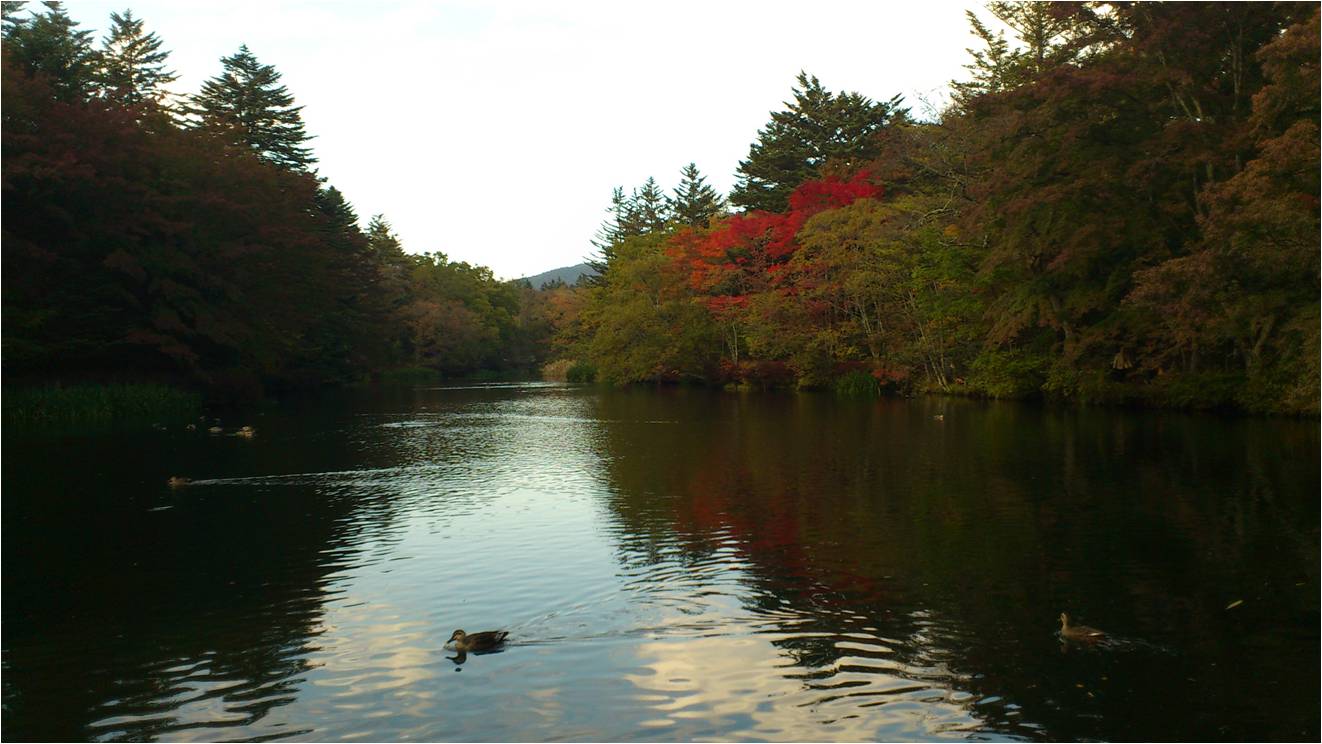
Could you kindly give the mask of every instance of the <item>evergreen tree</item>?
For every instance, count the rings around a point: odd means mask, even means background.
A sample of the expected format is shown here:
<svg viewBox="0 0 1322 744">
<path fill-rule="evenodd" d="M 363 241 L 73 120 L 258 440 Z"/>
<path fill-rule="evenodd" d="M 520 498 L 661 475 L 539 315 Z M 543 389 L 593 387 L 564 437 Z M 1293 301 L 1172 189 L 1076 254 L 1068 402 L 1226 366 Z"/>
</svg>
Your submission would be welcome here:
<svg viewBox="0 0 1322 744">
<path fill-rule="evenodd" d="M 382 257 L 403 255 L 402 244 L 393 231 L 392 227 L 383 214 L 377 214 L 371 218 L 366 232 L 369 246 L 374 254 Z"/>
<path fill-rule="evenodd" d="M 144 33 L 143 20 L 134 17 L 130 9 L 122 14 L 111 12 L 112 30 L 103 40 L 98 82 L 103 94 L 107 99 L 124 106 L 159 105 L 166 95 L 165 86 L 176 80 L 176 75 L 165 67 L 164 63 L 170 52 L 161 50 L 162 40 L 154 33 Z"/>
<path fill-rule="evenodd" d="M 23 10 L 26 4 L 26 0 L 0 0 L 0 32 L 5 40 L 9 40 L 14 32 L 26 23 L 26 19 L 20 18 L 19 15 Z"/>
<path fill-rule="evenodd" d="M 592 242 L 598 251 L 599 257 L 585 259 L 587 263 L 598 273 L 590 280 L 597 284 L 605 274 L 615 254 L 616 248 L 628 238 L 665 230 L 670 223 L 671 213 L 669 201 L 654 179 L 650 176 L 642 187 L 635 188 L 627 198 L 621 186 L 613 189 L 611 204 L 607 211 L 610 216 L 601 226 Z"/>
<path fill-rule="evenodd" d="M 1010 76 L 1011 67 L 1018 60 L 1018 52 L 1011 50 L 1003 31 L 993 32 L 971 11 L 966 11 L 966 17 L 971 27 L 971 33 L 981 40 L 985 49 L 966 49 L 973 61 L 965 66 L 972 75 L 972 79 L 964 82 L 951 81 L 952 97 L 959 106 L 963 107 L 980 95 L 999 92 L 1005 85 Z"/>
<path fill-rule="evenodd" d="M 56 99 L 68 102 L 86 100 L 90 94 L 96 73 L 97 55 L 92 45 L 92 31 L 78 29 L 78 25 L 64 10 L 62 3 L 49 0 L 43 4 L 47 10 L 43 13 L 31 13 L 30 18 L 20 19 L 16 16 L 22 5 L 6 3 L 4 10 L 4 43 L 10 58 L 29 74 L 46 76 Z"/>
<path fill-rule="evenodd" d="M 633 192 L 631 201 L 631 220 L 626 226 L 627 235 L 637 235 L 663 231 L 670 220 L 669 203 L 664 193 L 653 178 L 649 177 L 644 184 Z"/>
<path fill-rule="evenodd" d="M 617 186 L 612 191 L 611 204 L 606 211 L 609 216 L 602 224 L 591 242 L 598 252 L 598 257 L 590 257 L 584 260 L 597 274 L 588 281 L 592 284 L 598 284 L 614 257 L 614 248 L 625 238 L 627 230 L 626 226 L 631 220 L 632 205 L 625 196 L 622 187 Z"/>
<path fill-rule="evenodd" d="M 798 87 L 793 89 L 794 101 L 783 111 L 773 112 L 771 122 L 758 133 L 758 141 L 751 146 L 748 158 L 739 164 L 737 182 L 730 197 L 731 203 L 742 208 L 778 212 L 787 208 L 789 195 L 797 185 L 816 176 L 829 160 L 847 167 L 876 157 L 878 148 L 873 135 L 890 121 L 907 119 L 907 109 L 902 108 L 899 95 L 886 102 L 875 102 L 857 93 L 831 94 L 816 78 L 801 72 L 797 79 Z"/>
<path fill-rule="evenodd" d="M 281 76 L 272 65 L 262 65 L 244 44 L 236 54 L 222 59 L 223 74 L 204 82 L 201 92 L 193 96 L 191 112 L 199 118 L 201 127 L 227 137 L 235 144 L 249 148 L 265 160 L 294 171 L 306 171 L 316 160 L 304 144 L 312 138 L 305 132 L 301 114 L 302 107 L 293 105 L 294 100 L 285 87 L 278 84 Z"/>
<path fill-rule="evenodd" d="M 980 95 L 1002 92 L 1036 80 L 1049 69 L 1076 62 L 1084 57 L 1107 37 L 1108 26 L 1089 6 L 996 0 L 987 4 L 986 8 L 995 18 L 1014 32 L 1016 45 L 1012 46 L 1001 31 L 994 33 L 971 11 L 965 11 L 973 34 L 981 40 L 985 50 L 967 49 L 973 61 L 965 66 L 972 74 L 972 80 L 951 82 L 954 101 L 962 109 Z"/>
<path fill-rule="evenodd" d="M 727 205 L 725 198 L 705 183 L 705 179 L 698 170 L 695 163 L 690 163 L 681 170 L 682 179 L 669 204 L 673 219 L 682 224 L 698 227 L 705 227 L 711 218 L 725 213 Z"/>
</svg>

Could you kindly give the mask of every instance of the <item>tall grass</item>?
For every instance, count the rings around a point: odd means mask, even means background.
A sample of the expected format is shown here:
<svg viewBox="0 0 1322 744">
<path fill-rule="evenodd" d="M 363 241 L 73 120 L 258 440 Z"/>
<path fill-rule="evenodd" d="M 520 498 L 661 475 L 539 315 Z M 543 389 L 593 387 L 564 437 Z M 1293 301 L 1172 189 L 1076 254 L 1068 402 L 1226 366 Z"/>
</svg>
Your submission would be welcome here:
<svg viewBox="0 0 1322 744">
<path fill-rule="evenodd" d="M 852 371 L 836 379 L 833 386 L 834 392 L 841 397 L 874 398 L 881 396 L 881 386 L 878 380 L 869 373 L 861 371 Z"/>
<path fill-rule="evenodd" d="M 587 362 L 578 361 L 568 368 L 566 372 L 566 380 L 571 383 L 590 383 L 595 382 L 597 375 L 597 370 L 595 366 Z"/>
<path fill-rule="evenodd" d="M 19 430 L 89 430 L 109 428 L 146 428 L 156 424 L 180 423 L 195 419 L 201 411 L 201 397 L 195 393 L 160 384 L 130 384 L 84 384 L 5 389 L 1 395 L 4 427 Z"/>
</svg>

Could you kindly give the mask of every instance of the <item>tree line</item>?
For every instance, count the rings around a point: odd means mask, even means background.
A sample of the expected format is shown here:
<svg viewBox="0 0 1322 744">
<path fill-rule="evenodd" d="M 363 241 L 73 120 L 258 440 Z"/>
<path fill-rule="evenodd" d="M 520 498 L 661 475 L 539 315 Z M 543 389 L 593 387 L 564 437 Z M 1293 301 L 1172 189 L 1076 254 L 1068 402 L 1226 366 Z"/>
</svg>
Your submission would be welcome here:
<svg viewBox="0 0 1322 744">
<path fill-rule="evenodd" d="M 383 215 L 376 215 L 365 230 L 342 192 L 318 175 L 300 109 L 274 69 L 245 46 L 220 61 L 220 72 L 190 96 L 172 96 L 166 87 L 175 80 L 163 42 L 129 11 L 111 14 L 109 30 L 99 42 L 54 1 L 33 8 L 3 3 L 3 360 L 7 381 L 156 380 L 196 387 L 221 395 L 249 397 L 271 390 L 356 381 L 387 370 L 422 368 L 451 374 L 536 367 L 550 329 L 535 292 L 526 286 L 496 280 L 489 269 L 431 254 L 408 255 Z"/>
<path fill-rule="evenodd" d="M 915 121 L 898 96 L 879 103 L 855 92 L 832 92 L 812 76 L 800 74 L 791 99 L 757 135 L 726 206 L 713 200 L 695 214 L 648 182 L 628 195 L 617 189 L 598 241 L 601 277 L 581 298 L 582 312 L 559 330 L 557 353 L 583 360 L 610 382 L 667 381 L 885 389 L 1286 412 L 1319 410 L 1319 99 L 1317 7 L 1302 3 L 990 3 L 985 8 L 1010 35 L 969 11 L 972 36 L 968 79 L 951 83 L 951 104 L 933 121 Z"/>
<path fill-rule="evenodd" d="M 583 286 L 533 289 L 439 254 L 407 254 L 383 215 L 361 228 L 351 203 L 320 175 L 299 107 L 274 68 L 241 45 L 194 94 L 175 97 L 164 43 L 130 12 L 112 14 L 110 30 L 98 42 L 57 4 L 3 3 L 3 364 L 7 380 L 150 378 L 240 394 L 362 379 L 389 370 L 420 368 L 451 374 L 552 365 L 611 382 L 663 381 L 1045 398 L 1286 412 L 1317 411 L 1319 368 L 1319 186 L 1318 11 L 1309 3 L 992 3 L 967 17 L 974 40 L 966 79 L 951 82 L 950 103 L 939 115 L 917 120 L 899 95 L 879 101 L 800 73 L 788 102 L 757 133 L 728 196 L 716 192 L 691 162 L 669 194 L 654 180 L 614 191 L 591 259 L 599 274 Z"/>
</svg>

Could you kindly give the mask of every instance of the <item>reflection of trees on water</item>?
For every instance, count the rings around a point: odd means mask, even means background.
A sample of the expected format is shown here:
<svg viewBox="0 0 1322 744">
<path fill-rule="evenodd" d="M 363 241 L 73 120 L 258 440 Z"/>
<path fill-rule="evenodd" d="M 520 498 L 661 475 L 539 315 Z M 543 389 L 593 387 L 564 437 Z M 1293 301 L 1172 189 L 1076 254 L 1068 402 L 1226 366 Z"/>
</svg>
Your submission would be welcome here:
<svg viewBox="0 0 1322 744">
<path fill-rule="evenodd" d="M 606 453 L 622 552 L 628 561 L 657 561 L 674 546 L 697 562 L 733 545 L 751 577 L 745 601 L 767 616 L 792 607 L 798 634 L 776 641 L 807 675 L 831 675 L 845 656 L 837 643 L 842 636 L 873 636 L 886 644 L 889 669 L 942 670 L 946 683 L 1007 704 L 977 706 L 987 728 L 1007 734 L 1040 735 L 1019 725 L 1016 706 L 1055 737 L 1117 737 L 1116 720 L 1133 721 L 1126 734 L 1161 738 L 1316 729 L 1317 680 L 1281 662 L 1297 653 L 1317 654 L 1317 427 L 1290 421 L 1253 421 L 1103 410 L 1058 411 L 960 401 L 880 401 L 870 406 L 843 405 L 826 396 L 737 396 L 677 390 L 645 395 L 627 392 L 603 396 L 596 416 L 604 421 L 679 420 L 668 428 L 606 423 Z M 1061 656 L 1052 633 L 1062 609 L 1134 639 L 1115 651 Z M 1227 619 L 1227 601 L 1251 593 L 1254 610 Z M 1273 685 L 1244 685 L 1243 673 Z"/>
<path fill-rule="evenodd" d="M 64 468 L 65 444 L 53 442 L 7 445 L 6 473 L 4 532 L 5 736 L 14 740 L 140 740 L 224 737 L 225 727 L 254 725 L 275 708 L 292 703 L 303 680 L 337 571 L 363 561 L 363 545 L 390 543 L 395 505 L 385 491 L 328 487 L 306 482 L 292 485 L 215 485 L 162 496 L 166 475 L 184 472 L 216 476 L 325 471 L 359 458 L 343 437 L 309 437 L 305 431 L 279 447 L 236 447 L 233 440 L 157 436 L 136 442 L 83 442 L 78 469 Z M 272 423 L 259 436 L 280 438 Z M 300 731 L 275 729 L 272 736 L 293 736 Z M 144 458 L 159 457 L 162 464 L 144 464 Z"/>
</svg>

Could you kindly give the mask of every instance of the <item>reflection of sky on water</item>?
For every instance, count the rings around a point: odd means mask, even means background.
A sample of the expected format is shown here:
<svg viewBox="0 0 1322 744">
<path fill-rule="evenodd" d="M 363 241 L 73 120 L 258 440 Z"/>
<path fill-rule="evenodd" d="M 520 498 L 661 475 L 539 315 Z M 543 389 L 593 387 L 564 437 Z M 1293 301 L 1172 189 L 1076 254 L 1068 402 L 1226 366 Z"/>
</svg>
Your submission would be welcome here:
<svg viewBox="0 0 1322 744">
<path fill-rule="evenodd" d="M 892 649 L 875 635 L 826 633 L 807 629 L 814 621 L 794 611 L 754 611 L 749 596 L 752 590 L 738 559 L 727 552 L 715 554 L 715 563 L 690 569 L 696 580 L 675 588 L 656 582 L 653 596 L 642 599 L 649 609 L 647 638 L 634 646 L 636 668 L 623 676 L 644 694 L 638 699 L 655 713 L 637 725 L 678 739 L 731 738 L 742 740 L 841 740 L 967 738 L 971 732 L 989 731 L 974 711 L 975 696 L 948 685 L 956 677 L 940 664 L 920 666 L 891 659 Z M 807 666 L 786 648 L 809 639 L 833 645 L 839 656 L 826 665 Z M 671 569 L 663 563 L 648 567 L 650 572 L 663 575 Z"/>
<path fill-rule="evenodd" d="M 600 466 L 612 456 L 599 445 L 612 428 L 675 423 L 650 419 L 602 419 L 582 396 L 485 400 L 450 411 L 369 417 L 386 437 L 362 442 L 368 448 L 389 448 L 393 466 L 214 481 L 213 485 L 312 485 L 328 495 L 371 497 L 388 513 L 357 514 L 351 528 L 357 535 L 353 564 L 328 576 L 327 599 L 308 651 L 311 663 L 290 706 L 274 709 L 259 726 L 266 731 L 294 730 L 300 721 L 316 720 L 319 737 L 354 739 L 369 721 L 373 738 L 412 739 L 527 738 L 529 731 L 555 731 L 569 738 L 733 738 L 782 740 L 964 737 L 979 727 L 971 695 L 950 689 L 946 670 L 878 660 L 890 650 L 867 633 L 848 638 L 800 628 L 815 623 L 799 609 L 757 610 L 742 548 L 731 535 L 699 560 L 681 548 L 669 525 L 660 524 L 662 541 L 645 556 L 631 553 L 632 540 L 601 506 L 606 493 Z M 457 667 L 442 642 L 459 626 L 470 630 L 509 627 L 513 640 L 504 653 L 471 657 Z M 827 667 L 808 667 L 786 648 L 807 639 L 834 646 L 839 653 Z M 189 711 L 186 719 L 225 721 L 219 709 Z"/>
<path fill-rule="evenodd" d="M 1182 656 L 1059 654 L 1052 637 L 1055 601 L 1097 581 L 1140 595 L 1156 608 L 1178 587 L 1167 568 L 1198 565 L 1137 552 L 1126 500 L 1091 498 L 1079 520 L 1053 496 L 1038 494 L 1036 450 L 1004 444 L 999 431 L 1038 431 L 1033 417 L 1002 428 L 991 415 L 949 416 L 938 431 L 924 412 L 896 401 L 855 417 L 831 410 L 817 399 L 710 396 L 671 391 L 617 393 L 541 385 L 420 390 L 389 404 L 340 412 L 312 427 L 303 417 L 268 421 L 253 443 L 186 441 L 198 479 L 148 518 L 173 540 L 134 551 L 97 526 L 103 577 L 136 571 L 113 561 L 152 566 L 141 619 L 120 607 L 104 637 L 139 619 L 124 649 L 88 660 L 88 705 L 65 715 L 83 715 L 85 738 L 409 740 L 833 740 L 1068 737 L 1059 732 L 1119 734 L 1102 714 L 1100 681 L 1125 675 L 1124 686 L 1203 673 Z M 1170 524 L 1249 556 L 1244 538 L 1197 531 L 1226 502 L 1200 501 L 1193 485 L 1135 512 L 1158 529 Z M 1076 456 L 1074 428 L 1032 442 L 1064 442 L 1065 470 L 1087 464 L 1091 473 L 1045 471 L 1081 493 L 1110 494 L 1109 433 L 1093 428 L 1091 457 Z M 506 650 L 456 662 L 444 643 L 455 628 L 512 631 Z M 37 647 L 19 661 L 22 674 L 95 633 L 60 614 L 62 637 L 43 624 Z M 1057 563 L 1030 564 L 1054 538 L 1126 553 L 1111 575 L 1066 549 Z M 1286 500 L 1262 501 L 1259 514 L 1232 509 L 1248 529 L 1270 536 Z M 930 461 L 938 445 L 967 455 L 936 471 Z M 10 646 L 6 647 L 6 713 L 16 697 Z M 1278 484 L 1279 476 L 1257 474 L 1254 489 Z M 1132 691 L 1110 713 L 1143 703 Z M 1002 448 L 968 449 L 964 436 Z M 58 662 L 73 668 L 87 657 L 72 654 Z M 823 431 L 840 440 L 822 451 Z M 1307 549 L 1316 536 L 1292 533 Z M 1137 471 L 1152 483 L 1165 471 Z"/>
</svg>

